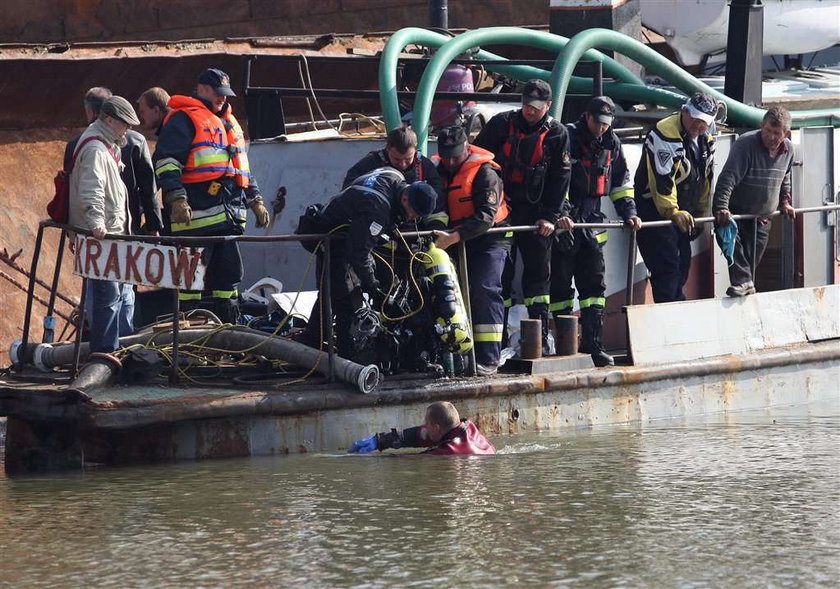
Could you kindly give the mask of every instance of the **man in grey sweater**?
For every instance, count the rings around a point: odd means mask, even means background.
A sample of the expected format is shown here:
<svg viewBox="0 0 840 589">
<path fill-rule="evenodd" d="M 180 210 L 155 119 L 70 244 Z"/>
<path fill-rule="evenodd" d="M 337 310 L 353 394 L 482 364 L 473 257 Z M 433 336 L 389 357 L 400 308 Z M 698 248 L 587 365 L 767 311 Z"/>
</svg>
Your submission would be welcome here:
<svg viewBox="0 0 840 589">
<path fill-rule="evenodd" d="M 791 124 L 791 114 L 783 107 L 773 107 L 766 112 L 760 129 L 743 134 L 734 144 L 718 180 L 713 199 L 713 212 L 718 226 L 727 226 L 731 221 L 731 214 L 744 214 L 759 215 L 754 219 L 739 221 L 733 257 L 734 262 L 729 268 L 730 284 L 726 295 L 736 297 L 755 293 L 754 274 L 766 247 L 771 225 L 769 216 L 778 209 L 782 214 L 791 219 L 795 217 L 791 196 L 791 166 L 793 159 L 792 145 L 788 137 Z"/>
</svg>

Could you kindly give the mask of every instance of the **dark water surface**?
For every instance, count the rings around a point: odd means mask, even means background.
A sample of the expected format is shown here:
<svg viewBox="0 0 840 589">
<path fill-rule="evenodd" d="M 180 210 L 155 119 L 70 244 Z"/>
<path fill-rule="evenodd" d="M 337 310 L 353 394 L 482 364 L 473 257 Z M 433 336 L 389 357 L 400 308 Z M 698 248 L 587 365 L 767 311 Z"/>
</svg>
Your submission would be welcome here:
<svg viewBox="0 0 840 589">
<path fill-rule="evenodd" d="M 835 587 L 840 579 L 840 400 L 831 403 L 632 426 L 617 426 L 542 435 L 496 438 L 501 455 L 485 458 L 409 458 L 321 455 L 217 461 L 8 479 L 0 478 L 0 586 L 138 586 L 425 587 L 565 587 Z"/>
</svg>

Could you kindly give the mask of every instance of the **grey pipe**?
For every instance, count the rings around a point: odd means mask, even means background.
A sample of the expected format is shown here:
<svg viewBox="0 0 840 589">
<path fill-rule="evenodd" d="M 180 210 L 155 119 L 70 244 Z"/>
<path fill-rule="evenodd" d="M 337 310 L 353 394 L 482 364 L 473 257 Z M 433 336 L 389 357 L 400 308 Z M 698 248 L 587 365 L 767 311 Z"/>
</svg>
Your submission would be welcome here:
<svg viewBox="0 0 840 589">
<path fill-rule="evenodd" d="M 105 386 L 112 383 L 115 379 L 122 367 L 121 362 L 115 357 L 109 354 L 95 353 L 89 357 L 87 362 L 76 377 L 69 386 L 72 389 L 83 391 L 94 388 Z"/>
<path fill-rule="evenodd" d="M 324 352 L 284 338 L 277 337 L 244 327 L 214 328 L 202 327 L 180 331 L 178 341 L 182 348 L 195 344 L 208 347 L 228 350 L 232 353 L 252 349 L 262 355 L 272 359 L 280 359 L 304 367 L 314 367 L 319 373 L 329 376 L 329 357 Z M 335 377 L 342 381 L 354 385 L 363 395 L 372 392 L 379 383 L 379 368 L 373 364 L 364 366 L 336 356 L 334 360 Z M 25 350 L 18 351 L 25 361 L 31 363 L 38 348 L 39 364 L 48 369 L 73 364 L 73 343 L 61 343 L 50 346 L 30 344 Z M 155 334 L 143 333 L 120 338 L 120 347 L 135 345 L 163 346 L 172 344 L 172 331 Z M 84 342 L 81 346 L 81 357 L 87 357 L 90 345 Z"/>
</svg>

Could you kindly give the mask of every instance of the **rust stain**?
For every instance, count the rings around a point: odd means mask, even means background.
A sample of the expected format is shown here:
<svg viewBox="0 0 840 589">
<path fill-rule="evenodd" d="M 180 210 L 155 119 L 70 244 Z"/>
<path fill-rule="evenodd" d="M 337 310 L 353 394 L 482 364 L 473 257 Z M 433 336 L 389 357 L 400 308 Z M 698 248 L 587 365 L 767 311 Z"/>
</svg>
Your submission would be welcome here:
<svg viewBox="0 0 840 589">
<path fill-rule="evenodd" d="M 196 452 L 198 457 L 208 457 L 212 458 L 246 456 L 250 454 L 250 446 L 248 436 L 247 427 L 238 421 L 226 420 L 214 420 L 205 422 L 200 422 L 197 432 Z"/>
<path fill-rule="evenodd" d="M 733 397 L 739 392 L 736 384 L 730 376 L 725 376 L 721 382 L 722 387 L 721 391 L 723 404 L 725 408 L 731 407 Z"/>
<path fill-rule="evenodd" d="M 479 413 L 472 418 L 474 422 L 480 430 L 486 434 L 493 434 L 502 433 L 497 419 L 495 419 L 492 415 Z"/>
<path fill-rule="evenodd" d="M 273 202 L 273 216 L 278 219 L 282 214 L 285 209 L 286 205 L 286 199 L 287 191 L 286 187 L 281 185 L 277 191 L 275 200 Z"/>
</svg>

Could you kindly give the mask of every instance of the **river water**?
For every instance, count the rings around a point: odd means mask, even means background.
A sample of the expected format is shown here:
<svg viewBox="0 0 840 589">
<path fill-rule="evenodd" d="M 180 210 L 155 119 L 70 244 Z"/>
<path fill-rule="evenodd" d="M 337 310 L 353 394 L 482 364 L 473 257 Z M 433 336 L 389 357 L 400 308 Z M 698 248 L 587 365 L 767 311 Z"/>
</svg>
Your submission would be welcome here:
<svg viewBox="0 0 840 589">
<path fill-rule="evenodd" d="M 791 587 L 836 586 L 840 577 L 840 400 L 799 407 L 527 436 L 497 437 L 497 457 L 411 458 L 319 455 L 231 460 L 0 479 L 0 586 L 141 586 L 422 587 L 644 587 Z"/>
</svg>

